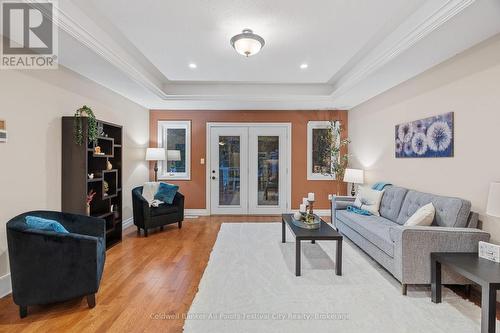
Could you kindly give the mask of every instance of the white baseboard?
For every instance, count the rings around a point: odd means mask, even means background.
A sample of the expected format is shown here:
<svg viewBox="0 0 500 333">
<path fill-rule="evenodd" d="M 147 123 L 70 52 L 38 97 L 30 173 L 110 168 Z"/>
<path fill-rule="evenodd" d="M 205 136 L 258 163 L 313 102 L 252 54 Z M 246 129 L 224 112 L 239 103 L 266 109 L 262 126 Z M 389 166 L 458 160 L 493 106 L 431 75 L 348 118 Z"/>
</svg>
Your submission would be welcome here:
<svg viewBox="0 0 500 333">
<path fill-rule="evenodd" d="M 11 278 L 10 273 L 9 273 L 1 277 L 0 278 L 0 298 L 1 298 L 11 293 L 12 291 Z"/>
<path fill-rule="evenodd" d="M 133 218 L 131 217 L 127 219 L 122 222 L 122 231 L 123 231 L 127 228 L 133 225 Z"/>
<path fill-rule="evenodd" d="M 208 211 L 208 209 L 185 209 L 184 212 L 185 217 L 187 218 L 191 218 L 199 216 L 208 216 L 210 215 Z"/>
<path fill-rule="evenodd" d="M 318 216 L 327 217 L 331 216 L 331 210 L 329 209 L 314 209 L 314 213 L 318 215 Z M 291 214 L 292 213 L 298 212 L 298 210 L 291 210 Z"/>
</svg>

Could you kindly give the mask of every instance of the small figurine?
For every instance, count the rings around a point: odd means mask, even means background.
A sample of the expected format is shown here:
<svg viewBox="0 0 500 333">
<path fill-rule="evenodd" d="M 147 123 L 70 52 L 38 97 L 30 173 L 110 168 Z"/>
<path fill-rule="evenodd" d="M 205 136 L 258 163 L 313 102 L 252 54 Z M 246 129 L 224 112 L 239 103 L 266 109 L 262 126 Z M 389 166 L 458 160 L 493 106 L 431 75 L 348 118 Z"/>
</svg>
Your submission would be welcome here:
<svg viewBox="0 0 500 333">
<path fill-rule="evenodd" d="M 107 195 L 109 190 L 109 185 L 107 181 L 103 181 L 103 190 L 105 195 Z"/>
<path fill-rule="evenodd" d="M 88 178 L 91 179 L 95 178 L 94 177 L 94 173 L 90 173 L 92 174 L 88 174 Z"/>
<path fill-rule="evenodd" d="M 94 148 L 94 152 L 95 154 L 100 155 L 101 153 L 101 147 L 99 146 L 95 146 Z"/>
<path fill-rule="evenodd" d="M 109 160 L 106 162 L 106 169 L 108 170 L 112 170 L 113 168 L 113 166 Z"/>
</svg>

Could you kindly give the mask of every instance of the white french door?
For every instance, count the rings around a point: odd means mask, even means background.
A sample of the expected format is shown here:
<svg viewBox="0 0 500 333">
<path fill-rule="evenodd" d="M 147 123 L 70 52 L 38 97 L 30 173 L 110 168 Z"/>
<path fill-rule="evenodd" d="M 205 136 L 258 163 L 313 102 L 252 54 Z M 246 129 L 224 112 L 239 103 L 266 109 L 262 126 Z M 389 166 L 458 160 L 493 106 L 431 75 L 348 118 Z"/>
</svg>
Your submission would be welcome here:
<svg viewBox="0 0 500 333">
<path fill-rule="evenodd" d="M 287 167 L 287 154 L 286 150 L 287 142 L 287 127 L 270 126 L 262 127 L 249 127 L 249 191 L 248 214 L 280 214 L 286 212 L 287 195 L 286 177 Z"/>
<path fill-rule="evenodd" d="M 289 124 L 247 124 L 241 123 L 233 125 L 226 124 L 209 126 L 210 148 L 209 178 L 210 204 L 211 214 L 256 214 L 260 215 L 275 214 L 280 214 L 287 211 L 290 187 L 289 182 L 289 143 L 288 139 Z"/>
</svg>

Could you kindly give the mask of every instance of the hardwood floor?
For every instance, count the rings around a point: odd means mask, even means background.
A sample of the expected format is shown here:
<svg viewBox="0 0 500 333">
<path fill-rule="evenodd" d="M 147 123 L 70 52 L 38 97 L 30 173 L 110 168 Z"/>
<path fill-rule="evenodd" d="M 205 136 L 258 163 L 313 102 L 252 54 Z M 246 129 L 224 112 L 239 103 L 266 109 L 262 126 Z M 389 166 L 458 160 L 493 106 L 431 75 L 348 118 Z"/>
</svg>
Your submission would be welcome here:
<svg viewBox="0 0 500 333">
<path fill-rule="evenodd" d="M 176 224 L 165 227 L 164 231 L 152 230 L 146 239 L 143 235 L 138 238 L 135 226 L 125 230 L 122 243 L 108 250 L 103 278 L 96 299 L 96 306 L 92 309 L 88 308 L 85 297 L 79 299 L 53 305 L 29 307 L 27 317 L 20 320 L 18 307 L 14 303 L 10 295 L 0 299 L 0 332 L 178 332 L 182 332 L 183 319 L 154 319 L 169 316 L 186 314 L 197 291 L 199 282 L 206 266 L 222 222 L 281 222 L 281 216 L 258 217 L 254 216 L 213 216 L 185 220 L 182 229 L 178 229 Z"/>
<path fill-rule="evenodd" d="M 143 236 L 138 237 L 135 226 L 124 231 L 123 242 L 108 250 L 103 279 L 97 296 L 95 308 L 89 310 L 85 297 L 55 305 L 29 307 L 28 317 L 20 320 L 18 307 L 14 304 L 10 295 L 0 299 L 0 332 L 182 332 L 183 321 L 182 314 L 186 314 L 197 291 L 199 282 L 206 266 L 222 222 L 281 222 L 281 216 L 258 217 L 254 216 L 213 216 L 185 220 L 182 229 L 178 229 L 176 225 L 166 226 L 163 232 L 159 230 L 151 231 L 147 239 Z M 478 300 L 474 293 L 471 299 L 477 304 Z M 460 287 L 454 289 L 460 294 Z M 498 308 L 497 317 L 500 313 Z"/>
</svg>

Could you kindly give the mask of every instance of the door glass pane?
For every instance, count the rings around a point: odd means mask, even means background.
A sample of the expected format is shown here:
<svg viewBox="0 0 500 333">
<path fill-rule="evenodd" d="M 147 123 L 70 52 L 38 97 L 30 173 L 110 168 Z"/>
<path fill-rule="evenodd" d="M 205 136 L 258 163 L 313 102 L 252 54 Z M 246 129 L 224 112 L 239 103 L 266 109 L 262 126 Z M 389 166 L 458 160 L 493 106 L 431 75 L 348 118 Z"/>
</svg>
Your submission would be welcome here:
<svg viewBox="0 0 500 333">
<path fill-rule="evenodd" d="M 168 128 L 167 131 L 166 144 L 167 142 L 167 171 L 172 172 L 182 173 L 186 172 L 186 129 L 172 128 Z"/>
<path fill-rule="evenodd" d="M 279 136 L 258 136 L 258 205 L 273 205 L 275 206 L 279 204 Z"/>
<path fill-rule="evenodd" d="M 219 139 L 219 205 L 240 205 L 240 136 L 220 136 Z"/>
</svg>

